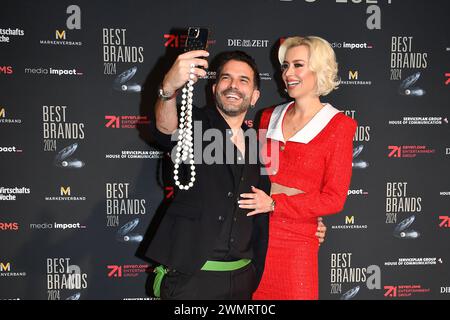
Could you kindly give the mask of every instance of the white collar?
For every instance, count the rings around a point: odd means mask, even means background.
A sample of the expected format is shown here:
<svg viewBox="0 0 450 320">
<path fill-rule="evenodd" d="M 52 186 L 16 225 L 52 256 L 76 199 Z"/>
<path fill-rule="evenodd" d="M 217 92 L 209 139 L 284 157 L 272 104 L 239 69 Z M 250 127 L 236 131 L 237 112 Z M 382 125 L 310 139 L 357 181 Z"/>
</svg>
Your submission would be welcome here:
<svg viewBox="0 0 450 320">
<path fill-rule="evenodd" d="M 287 141 L 303 143 L 308 143 L 318 135 L 339 111 L 328 103 L 325 103 L 323 108 L 300 130 Z M 294 101 L 278 106 L 273 110 L 268 127 L 268 131 L 265 137 L 285 143 L 282 130 L 282 124 L 285 114 L 289 107 Z"/>
</svg>

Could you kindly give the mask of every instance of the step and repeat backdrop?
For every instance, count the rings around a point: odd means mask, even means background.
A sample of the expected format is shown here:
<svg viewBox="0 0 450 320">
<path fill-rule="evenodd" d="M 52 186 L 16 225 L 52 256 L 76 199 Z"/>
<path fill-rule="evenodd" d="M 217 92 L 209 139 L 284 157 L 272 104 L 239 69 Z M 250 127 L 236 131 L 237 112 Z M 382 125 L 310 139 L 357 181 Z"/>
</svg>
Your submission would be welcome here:
<svg viewBox="0 0 450 320">
<path fill-rule="evenodd" d="M 318 35 L 328 40 L 335 50 L 339 62 L 340 88 L 321 100 L 330 103 L 359 123 L 354 141 L 353 177 L 344 211 L 324 219 L 328 229 L 326 241 L 320 248 L 320 299 L 450 299 L 450 110 L 450 45 L 447 21 L 450 6 L 447 0 L 362 0 L 144 1 L 15 1 L 2 1 L 0 16 L 0 299 L 147 299 L 145 284 L 151 265 L 140 253 L 155 214 L 173 198 L 175 190 L 165 167 L 165 155 L 155 147 L 148 129 L 154 118 L 152 111 L 160 82 L 177 55 L 183 50 L 187 26 L 205 26 L 210 29 L 209 50 L 212 56 L 222 51 L 243 50 L 255 57 L 261 72 L 261 97 L 255 109 L 250 110 L 246 122 L 252 127 L 259 110 L 288 100 L 282 89 L 276 55 L 281 39 L 295 35 Z M 215 70 L 209 70 L 207 78 L 196 83 L 194 104 L 201 106 L 211 103 L 210 83 L 215 77 Z"/>
</svg>

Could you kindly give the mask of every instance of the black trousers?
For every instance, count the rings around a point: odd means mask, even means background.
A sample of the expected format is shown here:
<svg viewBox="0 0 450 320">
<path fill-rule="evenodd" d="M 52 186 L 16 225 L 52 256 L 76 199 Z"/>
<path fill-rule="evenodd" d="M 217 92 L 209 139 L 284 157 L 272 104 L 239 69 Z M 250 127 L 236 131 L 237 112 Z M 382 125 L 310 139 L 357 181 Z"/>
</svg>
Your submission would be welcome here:
<svg viewBox="0 0 450 320">
<path fill-rule="evenodd" d="M 164 277 L 161 284 L 161 299 L 166 300 L 250 300 L 256 287 L 256 276 L 254 267 L 251 263 L 240 269 L 232 271 L 199 271 L 191 275 L 181 273 L 177 271 L 169 271 Z"/>
</svg>

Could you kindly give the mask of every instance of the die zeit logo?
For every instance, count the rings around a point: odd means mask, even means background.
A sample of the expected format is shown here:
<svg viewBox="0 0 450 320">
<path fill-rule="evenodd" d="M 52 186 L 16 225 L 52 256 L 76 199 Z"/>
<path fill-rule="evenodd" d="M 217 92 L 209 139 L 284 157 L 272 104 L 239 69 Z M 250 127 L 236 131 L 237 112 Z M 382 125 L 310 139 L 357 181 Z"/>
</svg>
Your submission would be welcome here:
<svg viewBox="0 0 450 320">
<path fill-rule="evenodd" d="M 439 218 L 441 221 L 439 225 L 439 227 L 444 228 L 450 228 L 450 217 L 448 216 L 439 216 Z"/>
<path fill-rule="evenodd" d="M 13 69 L 12 66 L 0 66 L 0 74 L 11 74 L 13 73 Z"/>
</svg>

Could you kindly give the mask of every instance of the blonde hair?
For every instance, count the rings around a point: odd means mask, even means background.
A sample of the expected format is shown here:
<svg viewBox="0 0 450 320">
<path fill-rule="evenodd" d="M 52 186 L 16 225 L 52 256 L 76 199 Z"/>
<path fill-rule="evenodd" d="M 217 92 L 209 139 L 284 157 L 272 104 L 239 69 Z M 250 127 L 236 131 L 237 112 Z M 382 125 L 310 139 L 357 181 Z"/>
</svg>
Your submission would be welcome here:
<svg viewBox="0 0 450 320">
<path fill-rule="evenodd" d="M 317 78 L 317 96 L 324 96 L 328 94 L 339 87 L 340 80 L 337 74 L 338 70 L 338 65 L 334 51 L 329 42 L 322 38 L 315 36 L 310 36 L 304 37 L 296 36 L 287 38 L 280 46 L 278 52 L 278 58 L 281 66 L 283 64 L 287 50 L 291 48 L 303 45 L 309 47 L 309 69 L 315 73 Z"/>
</svg>

